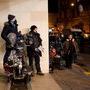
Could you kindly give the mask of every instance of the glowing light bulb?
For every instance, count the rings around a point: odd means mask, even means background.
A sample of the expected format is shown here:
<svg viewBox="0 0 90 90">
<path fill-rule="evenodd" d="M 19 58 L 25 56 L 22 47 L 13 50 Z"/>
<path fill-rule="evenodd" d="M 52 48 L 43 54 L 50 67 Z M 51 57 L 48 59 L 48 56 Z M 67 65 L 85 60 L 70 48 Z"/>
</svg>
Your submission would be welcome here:
<svg viewBox="0 0 90 90">
<path fill-rule="evenodd" d="M 75 4 L 73 3 L 69 4 L 73 7 Z"/>
</svg>

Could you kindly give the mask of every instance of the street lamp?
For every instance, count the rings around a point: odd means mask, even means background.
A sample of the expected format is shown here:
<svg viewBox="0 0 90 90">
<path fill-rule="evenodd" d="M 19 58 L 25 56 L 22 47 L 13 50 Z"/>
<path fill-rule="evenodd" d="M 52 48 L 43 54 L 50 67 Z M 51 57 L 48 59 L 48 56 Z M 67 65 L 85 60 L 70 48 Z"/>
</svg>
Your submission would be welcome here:
<svg viewBox="0 0 90 90">
<path fill-rule="evenodd" d="M 72 3 L 69 5 L 73 7 L 73 6 L 76 4 Z"/>
<path fill-rule="evenodd" d="M 73 3 L 70 3 L 71 13 L 71 17 L 72 19 L 75 15 L 75 3 L 71 2 Z"/>
</svg>

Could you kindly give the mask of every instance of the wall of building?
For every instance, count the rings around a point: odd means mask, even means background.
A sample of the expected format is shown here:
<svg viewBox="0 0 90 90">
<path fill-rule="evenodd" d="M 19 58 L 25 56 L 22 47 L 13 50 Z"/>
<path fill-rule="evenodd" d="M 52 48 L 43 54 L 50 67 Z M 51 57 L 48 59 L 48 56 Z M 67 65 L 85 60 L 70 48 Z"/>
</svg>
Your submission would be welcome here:
<svg viewBox="0 0 90 90">
<path fill-rule="evenodd" d="M 18 28 L 21 32 L 22 31 L 23 34 L 28 32 L 31 25 L 36 25 L 38 27 L 38 31 L 40 34 L 43 41 L 42 43 L 43 45 L 44 50 L 43 55 L 41 58 L 41 68 L 43 72 L 47 73 L 49 70 L 48 66 L 49 67 L 48 63 L 49 65 L 48 56 L 48 5 L 47 7 L 48 3 L 48 0 L 0 0 L 0 33 L 1 33 L 3 26 L 4 22 L 8 20 L 7 19 L 8 14 L 13 14 L 15 15 L 19 25 Z M 0 37 L 0 50 L 1 54 L 4 48 L 3 46 L 4 44 L 4 42 Z"/>
<path fill-rule="evenodd" d="M 70 19 L 72 20 L 67 21 L 67 26 L 64 27 L 67 28 L 71 28 L 73 26 L 77 25 L 81 22 L 82 22 L 84 26 L 83 27 L 83 31 L 84 29 L 85 33 L 90 33 L 90 11 L 89 13 L 89 14 L 88 14 L 84 12 L 83 11 L 82 15 L 75 18 Z M 59 15 L 58 14 L 50 13 L 49 14 L 49 27 L 54 27 L 54 25 L 57 25 L 60 29 L 60 24 L 58 23 L 60 22 L 56 23 L 57 19 L 57 17 L 59 22 L 60 18 L 58 18 Z M 64 22 L 66 21 L 62 22 L 62 23 L 66 23 Z"/>
<path fill-rule="evenodd" d="M 77 25 L 81 22 L 83 25 L 83 29 L 85 33 L 90 33 L 90 16 L 86 16 L 88 15 L 81 17 L 79 17 L 72 19 L 73 20 L 69 22 L 67 26 L 67 27 L 71 28 L 70 27 Z"/>
</svg>

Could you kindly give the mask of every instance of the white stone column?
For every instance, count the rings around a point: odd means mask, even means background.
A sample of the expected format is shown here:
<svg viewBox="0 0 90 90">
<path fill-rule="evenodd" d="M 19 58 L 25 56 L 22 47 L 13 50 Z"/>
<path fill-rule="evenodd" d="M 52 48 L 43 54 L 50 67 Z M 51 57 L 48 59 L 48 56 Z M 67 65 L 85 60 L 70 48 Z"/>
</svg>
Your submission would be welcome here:
<svg viewBox="0 0 90 90">
<path fill-rule="evenodd" d="M 13 14 L 15 15 L 19 25 L 18 29 L 22 31 L 22 33 L 24 33 L 28 32 L 28 27 L 29 29 L 31 25 L 36 25 L 38 27 L 38 31 L 40 34 L 43 41 L 42 45 L 43 44 L 44 51 L 43 54 L 41 58 L 41 66 L 42 72 L 47 73 L 48 73 L 49 69 L 49 64 L 48 49 L 48 0 L 8 0 L 10 1 L 5 2 L 7 1 L 4 2 L 3 0 L 3 3 L 2 8 L 3 8 L 0 12 L 0 17 L 3 17 L 0 19 L 1 21 L 0 23 L 2 28 L 3 24 L 7 19 L 7 15 L 9 14 Z M 0 3 L 0 8 L 1 6 L 1 1 Z"/>
</svg>

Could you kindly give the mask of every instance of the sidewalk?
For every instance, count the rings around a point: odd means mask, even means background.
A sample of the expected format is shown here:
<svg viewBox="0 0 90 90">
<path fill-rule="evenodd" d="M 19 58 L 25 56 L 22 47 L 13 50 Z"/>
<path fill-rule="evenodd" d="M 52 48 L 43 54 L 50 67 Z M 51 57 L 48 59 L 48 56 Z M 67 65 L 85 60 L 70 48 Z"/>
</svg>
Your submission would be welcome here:
<svg viewBox="0 0 90 90">
<path fill-rule="evenodd" d="M 54 80 L 51 76 L 50 74 L 45 74 L 44 76 L 40 76 L 36 75 L 36 76 L 32 78 L 32 90 L 63 90 L 61 88 Z"/>
<path fill-rule="evenodd" d="M 54 73 L 52 75 L 53 79 L 57 82 L 60 87 L 62 87 L 62 90 L 90 90 L 90 76 L 85 75 L 84 72 L 84 71 L 80 66 L 73 64 L 73 65 L 72 69 L 58 70 L 54 70 Z"/>
<path fill-rule="evenodd" d="M 78 65 L 85 70 L 85 74 L 90 76 L 90 55 L 88 54 L 82 54 L 84 53 L 80 54 L 80 55 L 77 62 L 78 62 Z"/>
</svg>

